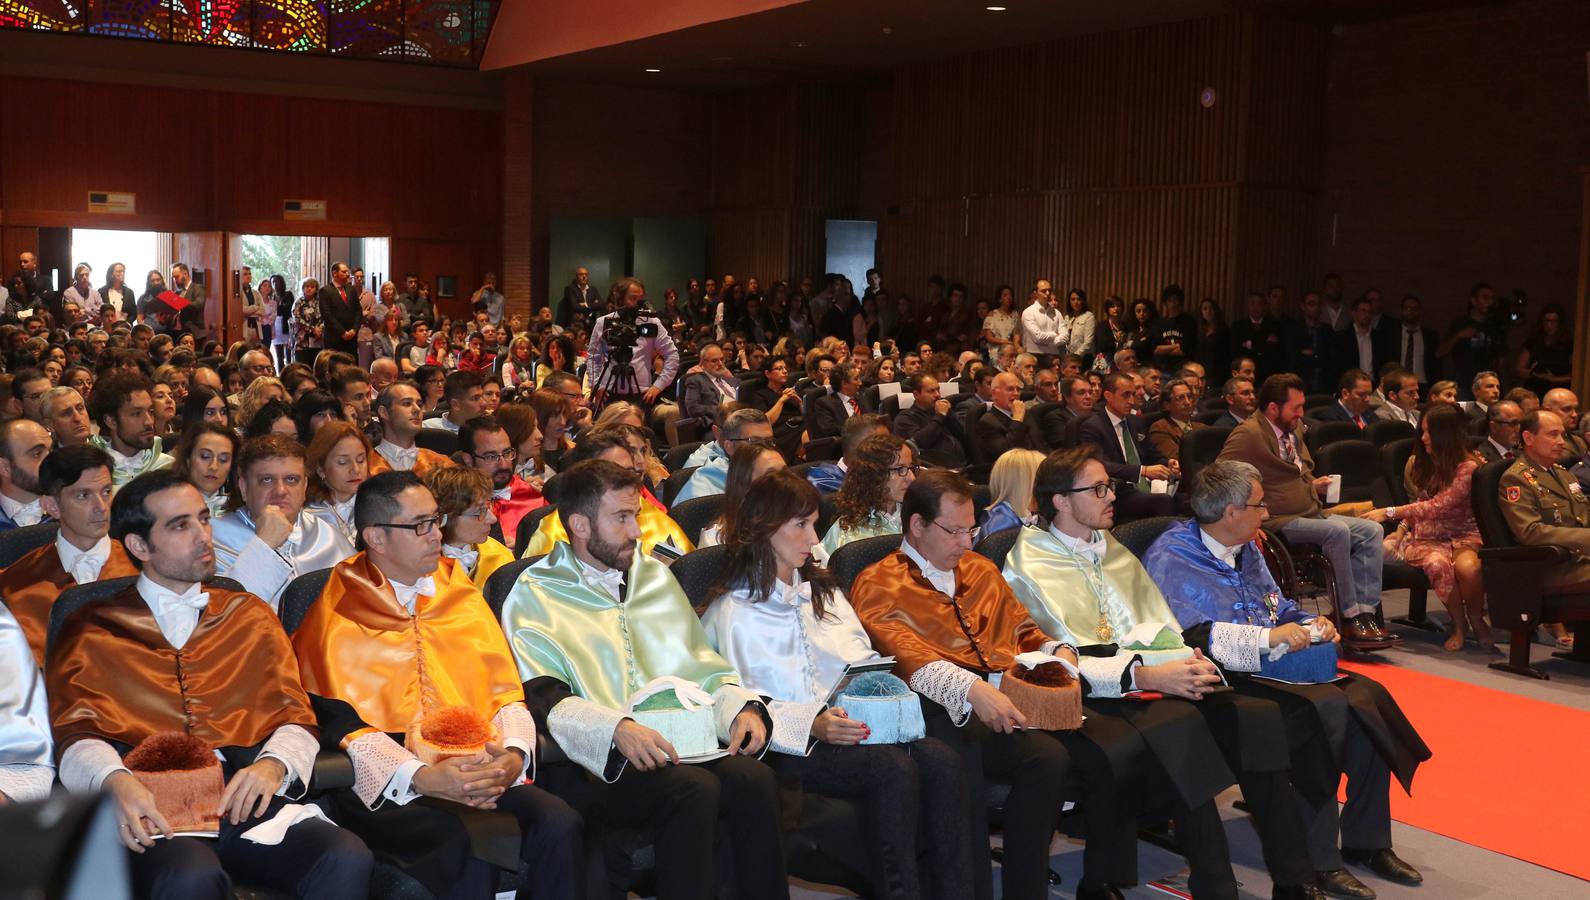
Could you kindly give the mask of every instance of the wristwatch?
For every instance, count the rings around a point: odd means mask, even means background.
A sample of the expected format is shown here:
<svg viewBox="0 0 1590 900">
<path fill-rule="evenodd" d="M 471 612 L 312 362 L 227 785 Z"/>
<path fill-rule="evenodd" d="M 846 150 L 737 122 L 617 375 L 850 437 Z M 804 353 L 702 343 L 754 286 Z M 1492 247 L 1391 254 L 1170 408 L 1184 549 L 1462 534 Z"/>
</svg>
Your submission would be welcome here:
<svg viewBox="0 0 1590 900">
<path fill-rule="evenodd" d="M 1384 508 L 1385 515 L 1388 520 L 1396 520 L 1397 516 L 1395 515 L 1396 507 L 1394 506 L 1389 506 Z"/>
</svg>

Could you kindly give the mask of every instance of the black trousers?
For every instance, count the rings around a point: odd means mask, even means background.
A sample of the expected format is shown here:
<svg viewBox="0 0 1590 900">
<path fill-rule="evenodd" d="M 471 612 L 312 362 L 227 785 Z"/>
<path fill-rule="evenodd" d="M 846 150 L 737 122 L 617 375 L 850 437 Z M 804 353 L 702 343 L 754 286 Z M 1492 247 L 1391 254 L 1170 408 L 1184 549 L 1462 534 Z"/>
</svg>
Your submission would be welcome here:
<svg viewBox="0 0 1590 900">
<path fill-rule="evenodd" d="M 270 888 L 307 898 L 361 898 L 367 896 L 373 859 L 370 851 L 355 834 L 320 820 L 303 821 L 292 826 L 278 845 L 264 845 L 245 840 L 240 835 L 264 819 L 233 826 L 224 822 L 219 839 L 187 837 L 163 838 L 141 853 L 129 853 L 133 895 L 154 900 L 229 900 L 234 883 Z M 272 815 L 283 801 L 277 800 L 266 815 Z"/>
<path fill-rule="evenodd" d="M 780 777 L 797 780 L 804 792 L 859 801 L 861 805 L 874 866 L 872 896 L 883 898 L 936 898 L 962 900 L 972 894 L 972 864 L 967 827 L 968 797 L 959 755 L 939 739 L 927 738 L 904 745 L 838 746 L 819 743 L 808 757 L 769 753 L 768 760 Z"/>
<path fill-rule="evenodd" d="M 640 828 L 649 832 L 655 845 L 657 900 L 708 900 L 716 894 L 746 900 L 788 897 L 788 885 L 780 827 L 777 778 L 769 766 L 754 758 L 733 755 L 707 764 L 668 766 L 645 773 L 628 766 L 614 783 L 604 785 L 571 764 L 543 768 L 539 783 L 568 802 L 586 818 L 588 841 L 598 841 L 611 828 Z M 715 861 L 725 869 L 723 878 L 716 877 Z"/>
</svg>

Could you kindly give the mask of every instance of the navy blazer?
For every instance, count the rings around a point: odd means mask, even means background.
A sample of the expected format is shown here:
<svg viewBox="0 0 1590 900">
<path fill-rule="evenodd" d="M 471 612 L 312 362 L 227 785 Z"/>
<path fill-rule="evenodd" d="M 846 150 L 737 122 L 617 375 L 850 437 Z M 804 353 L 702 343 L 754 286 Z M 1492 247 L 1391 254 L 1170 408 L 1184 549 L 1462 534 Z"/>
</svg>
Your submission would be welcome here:
<svg viewBox="0 0 1590 900">
<path fill-rule="evenodd" d="M 1327 407 L 1319 409 L 1313 414 L 1312 418 L 1320 422 L 1328 422 L 1335 421 L 1356 422 L 1341 404 L 1339 399 Z M 1360 428 L 1366 428 L 1371 420 L 1367 414 L 1359 417 L 1364 421 Z"/>
<path fill-rule="evenodd" d="M 1118 433 L 1112 426 L 1106 409 L 1100 408 L 1084 419 L 1079 427 L 1079 442 L 1093 444 L 1099 448 L 1107 473 L 1113 479 L 1135 484 L 1141 476 L 1140 466 L 1128 465 L 1121 447 Z M 1147 439 L 1147 424 L 1143 416 L 1129 414 L 1124 420 L 1133 439 L 1142 465 L 1163 465 L 1168 462 L 1163 456 Z"/>
</svg>

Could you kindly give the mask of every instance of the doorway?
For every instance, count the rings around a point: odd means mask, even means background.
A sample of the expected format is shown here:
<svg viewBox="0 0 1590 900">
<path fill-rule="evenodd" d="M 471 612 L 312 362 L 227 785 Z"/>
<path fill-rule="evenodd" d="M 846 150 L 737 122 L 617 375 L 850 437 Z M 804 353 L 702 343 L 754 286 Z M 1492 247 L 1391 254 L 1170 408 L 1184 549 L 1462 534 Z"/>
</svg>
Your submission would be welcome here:
<svg viewBox="0 0 1590 900">
<path fill-rule="evenodd" d="M 877 222 L 869 220 L 834 220 L 826 220 L 825 228 L 826 244 L 825 272 L 839 274 L 849 279 L 858 295 L 867 285 L 866 272 L 875 266 L 877 237 Z"/>
</svg>

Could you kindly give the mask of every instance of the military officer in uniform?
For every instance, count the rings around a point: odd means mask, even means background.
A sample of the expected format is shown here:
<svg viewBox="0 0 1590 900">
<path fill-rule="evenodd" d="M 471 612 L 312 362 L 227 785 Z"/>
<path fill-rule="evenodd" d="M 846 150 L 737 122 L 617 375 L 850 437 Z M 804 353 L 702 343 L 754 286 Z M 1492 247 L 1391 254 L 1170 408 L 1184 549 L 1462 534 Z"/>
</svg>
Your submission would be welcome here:
<svg viewBox="0 0 1590 900">
<path fill-rule="evenodd" d="M 1566 425 L 1560 414 L 1544 409 L 1528 412 L 1521 427 L 1522 453 L 1508 468 L 1500 480 L 1501 511 L 1517 541 L 1527 545 L 1546 544 L 1564 546 L 1575 553 L 1571 561 L 1549 565 L 1543 573 L 1545 590 L 1548 595 L 1590 594 L 1590 504 L 1580 483 L 1556 461 L 1564 454 Z M 1546 626 L 1564 650 L 1572 646 L 1566 641 L 1563 626 L 1553 623 Z"/>
</svg>

